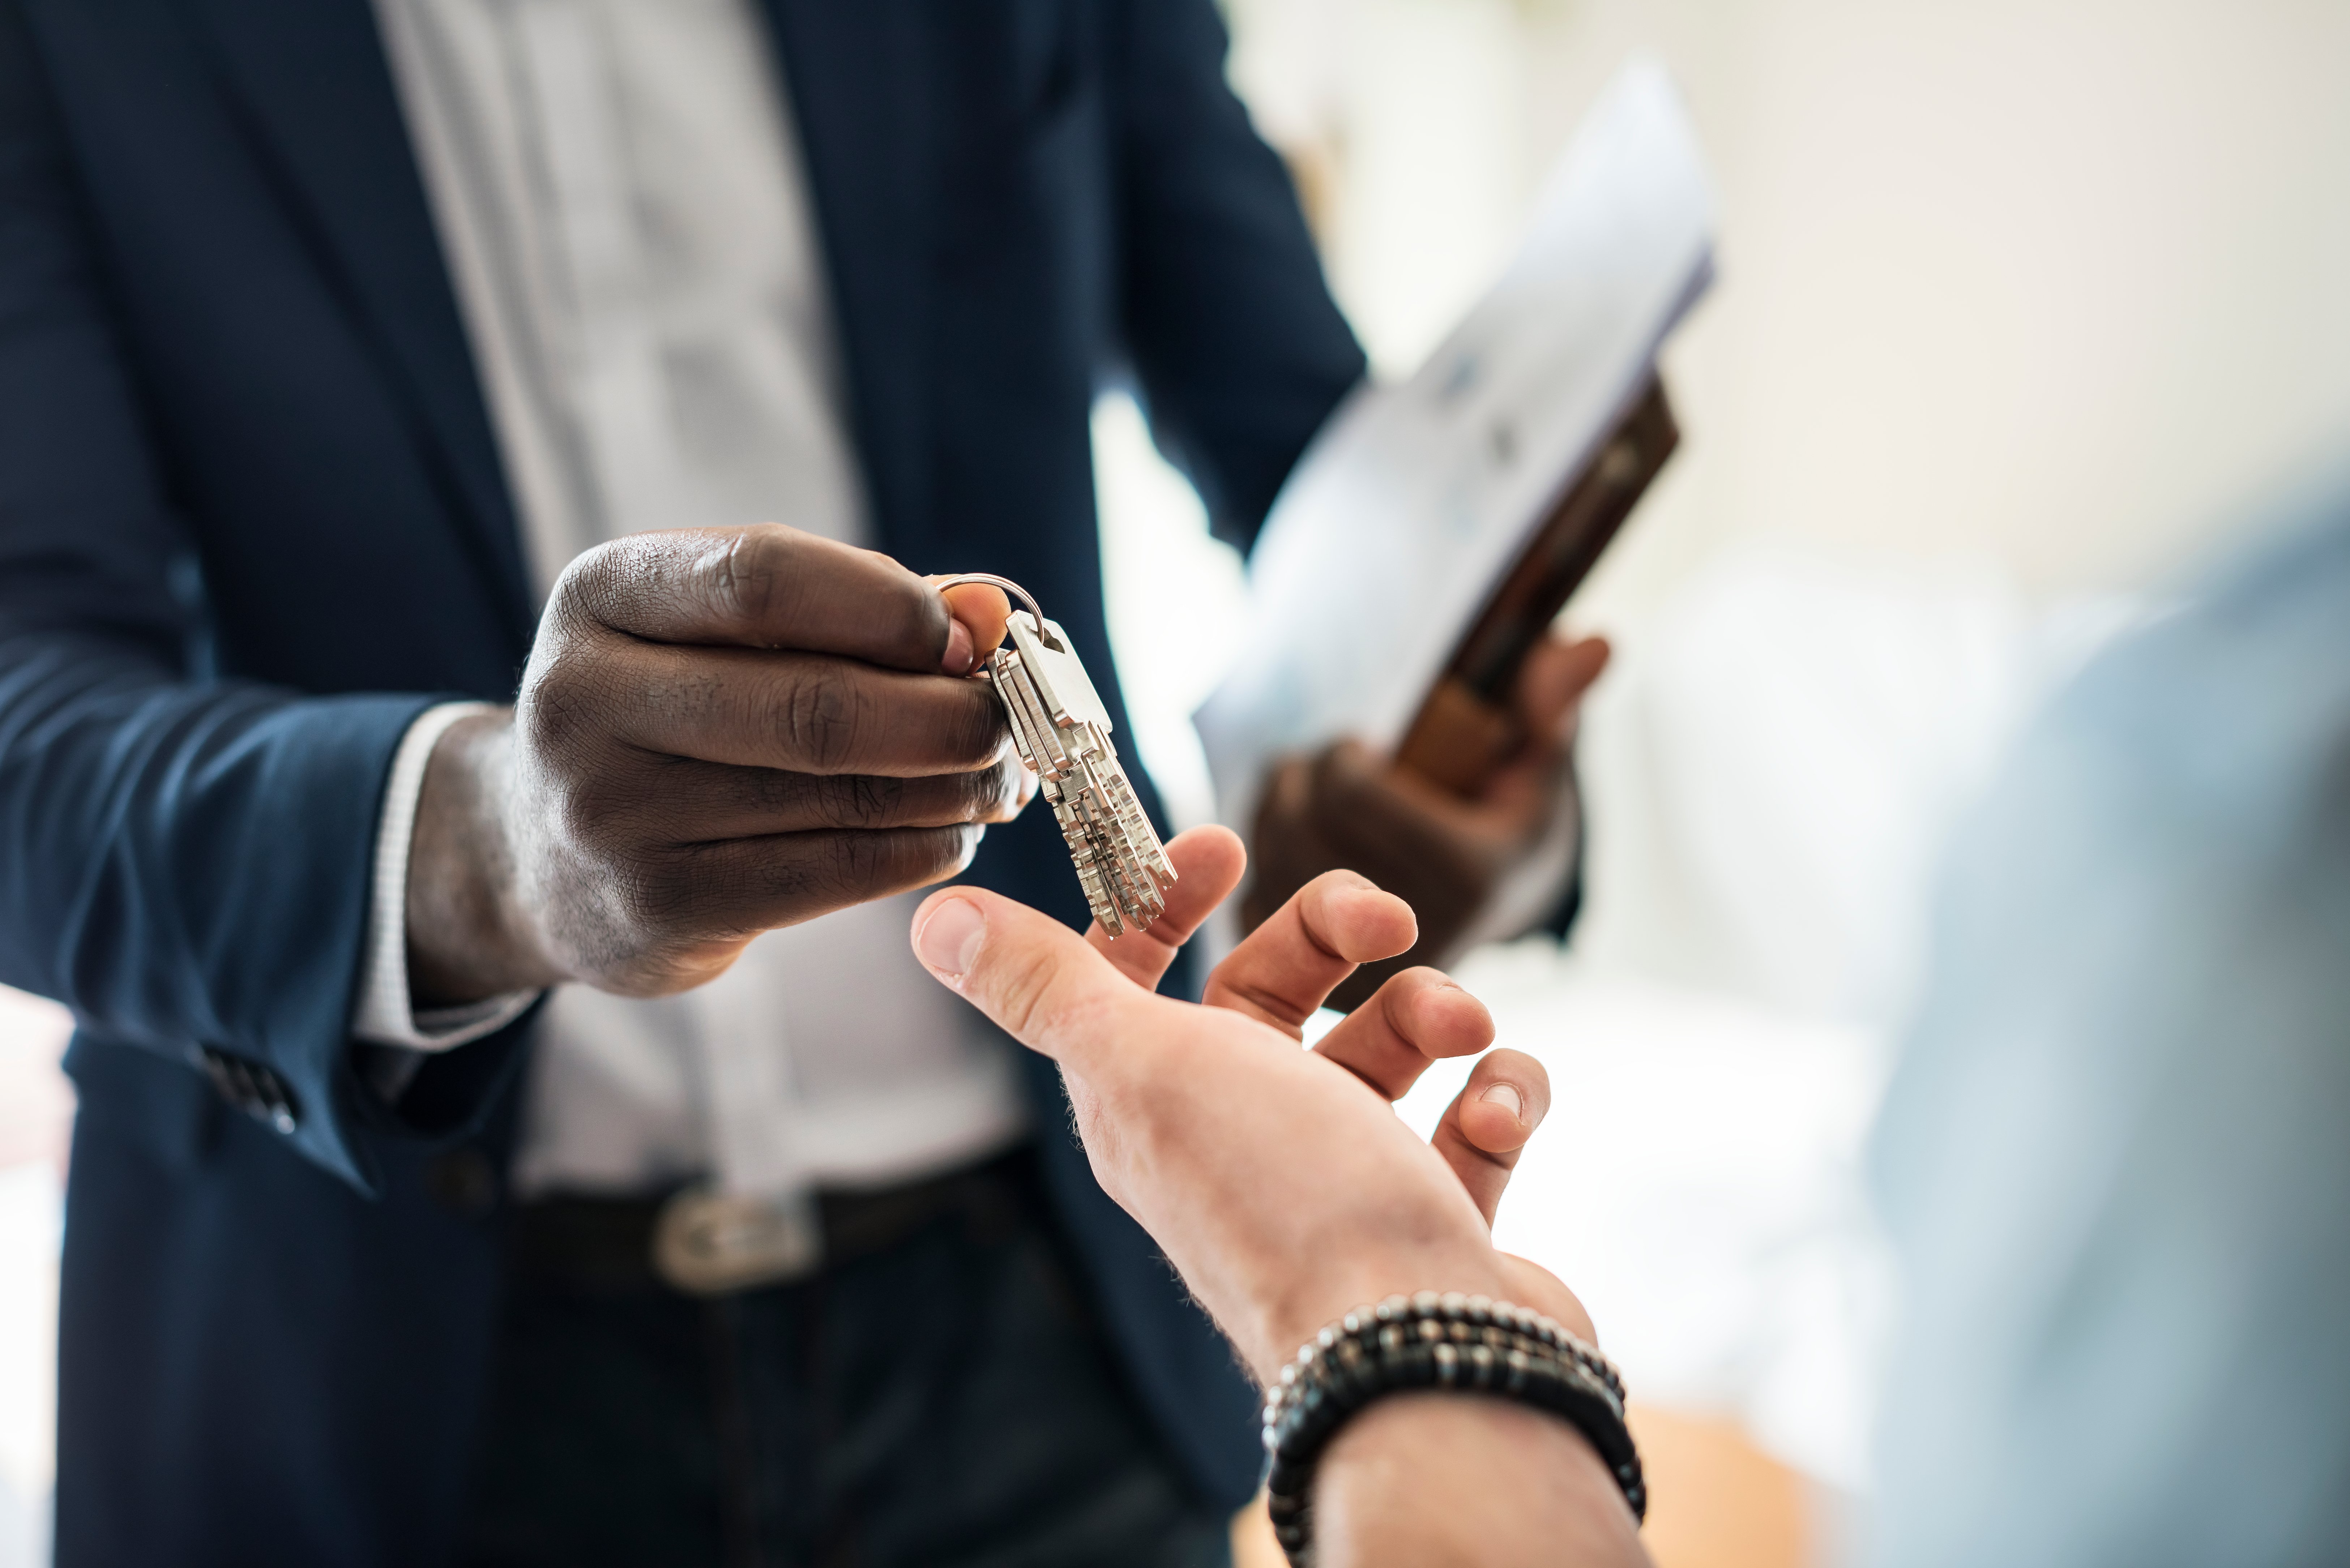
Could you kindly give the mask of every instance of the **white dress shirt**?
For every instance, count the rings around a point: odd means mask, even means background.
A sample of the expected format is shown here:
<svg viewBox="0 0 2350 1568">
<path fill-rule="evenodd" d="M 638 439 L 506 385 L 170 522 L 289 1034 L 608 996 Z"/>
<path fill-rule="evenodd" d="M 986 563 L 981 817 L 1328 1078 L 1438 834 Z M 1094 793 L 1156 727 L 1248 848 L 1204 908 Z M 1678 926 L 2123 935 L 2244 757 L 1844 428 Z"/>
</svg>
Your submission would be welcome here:
<svg viewBox="0 0 2350 1568">
<path fill-rule="evenodd" d="M 542 596 L 576 554 L 635 529 L 776 521 L 858 545 L 868 539 L 861 480 L 846 434 L 832 325 L 795 130 L 754 0 L 377 0 L 377 12 L 524 525 L 525 550 Z M 515 1179 L 521 1193 L 641 1191 L 706 1172 L 729 1191 L 764 1196 L 908 1180 L 1008 1147 L 1024 1129 L 1007 1043 L 918 966 L 909 950 L 910 894 L 760 937 L 724 977 L 684 996 L 643 1002 L 563 986 L 545 1013 Z M 434 1051 L 478 1038 L 517 1015 L 530 995 L 421 1016 L 411 1006 L 405 968 L 404 897 L 408 841 L 425 760 L 442 730 L 472 707 L 452 703 L 419 719 L 395 760 L 379 835 L 368 971 L 355 1033 L 377 1042 Z"/>
</svg>

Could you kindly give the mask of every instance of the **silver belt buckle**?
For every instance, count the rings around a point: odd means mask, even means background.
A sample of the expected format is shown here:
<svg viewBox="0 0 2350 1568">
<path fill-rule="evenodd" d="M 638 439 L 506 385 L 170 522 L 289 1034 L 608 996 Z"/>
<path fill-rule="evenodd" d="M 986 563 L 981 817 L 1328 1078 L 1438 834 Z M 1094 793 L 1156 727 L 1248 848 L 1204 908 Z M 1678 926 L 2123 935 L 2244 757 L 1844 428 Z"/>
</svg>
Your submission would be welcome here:
<svg viewBox="0 0 2350 1568">
<path fill-rule="evenodd" d="M 664 1280 L 681 1292 L 698 1295 L 716 1295 L 804 1279 L 819 1270 L 824 1257 L 822 1225 L 814 1192 L 777 1196 L 724 1194 L 704 1184 L 683 1189 L 664 1203 L 656 1221 L 651 1247 L 653 1266 Z"/>
</svg>

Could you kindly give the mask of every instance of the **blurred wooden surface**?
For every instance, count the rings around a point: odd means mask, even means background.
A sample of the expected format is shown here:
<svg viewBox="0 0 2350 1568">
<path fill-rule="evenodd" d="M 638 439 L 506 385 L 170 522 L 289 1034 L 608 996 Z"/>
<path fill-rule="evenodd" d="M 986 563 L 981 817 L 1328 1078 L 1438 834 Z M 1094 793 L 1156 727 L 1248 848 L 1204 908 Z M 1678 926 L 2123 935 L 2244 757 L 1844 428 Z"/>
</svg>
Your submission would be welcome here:
<svg viewBox="0 0 2350 1568">
<path fill-rule="evenodd" d="M 1651 1502 L 1642 1536 L 1658 1568 L 1809 1568 L 1813 1534 L 1807 1486 L 1801 1476 L 1760 1451 L 1732 1421 L 1635 1406 L 1630 1416 L 1649 1482 Z M 1286 1568 L 1259 1500 L 1233 1520 L 1234 1568 Z"/>
<path fill-rule="evenodd" d="M 1650 1505 L 1642 1536 L 1658 1568 L 1804 1568 L 1813 1561 L 1808 1485 L 1802 1476 L 1759 1450 L 1734 1422 L 1719 1417 L 1700 1417 L 1635 1405 L 1629 1413 L 1649 1485 Z"/>
</svg>

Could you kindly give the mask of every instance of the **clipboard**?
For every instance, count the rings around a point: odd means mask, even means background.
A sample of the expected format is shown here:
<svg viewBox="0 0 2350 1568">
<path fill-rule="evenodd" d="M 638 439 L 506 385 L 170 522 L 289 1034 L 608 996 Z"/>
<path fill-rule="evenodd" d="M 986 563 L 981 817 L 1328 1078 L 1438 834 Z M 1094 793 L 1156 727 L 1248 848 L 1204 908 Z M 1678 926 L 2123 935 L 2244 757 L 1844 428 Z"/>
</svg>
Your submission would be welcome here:
<svg viewBox="0 0 2350 1568">
<path fill-rule="evenodd" d="M 1715 202 L 1693 129 L 1662 66 L 1638 57 L 1617 74 L 1561 156 L 1514 259 L 1415 373 L 1400 383 L 1359 387 L 1326 422 L 1279 494 L 1250 562 L 1251 607 L 1230 672 L 1193 717 L 1215 784 L 1219 817 L 1250 836 L 1264 780 L 1277 760 L 1352 735 L 1449 789 L 1468 791 L 1513 744 L 1507 701 L 1519 663 L 1623 523 L 1679 440 L 1655 364 L 1660 346 L 1711 282 Z"/>
<path fill-rule="evenodd" d="M 1679 432 L 1660 379 L 1652 379 L 1630 410 L 1612 429 L 1595 457 L 1567 487 L 1461 639 L 1397 746 L 1395 762 L 1458 795 L 1471 796 L 1527 740 L 1514 715 L 1512 700 L 1522 665 L 1600 557 L 1679 444 Z"/>
</svg>

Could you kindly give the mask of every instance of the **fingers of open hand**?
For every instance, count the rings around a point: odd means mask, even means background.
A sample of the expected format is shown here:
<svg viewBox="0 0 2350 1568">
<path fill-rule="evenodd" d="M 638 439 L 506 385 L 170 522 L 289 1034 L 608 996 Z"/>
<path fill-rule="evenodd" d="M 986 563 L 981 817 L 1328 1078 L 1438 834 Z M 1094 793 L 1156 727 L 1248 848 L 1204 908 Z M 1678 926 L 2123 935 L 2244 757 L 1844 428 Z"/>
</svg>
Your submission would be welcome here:
<svg viewBox="0 0 2350 1568">
<path fill-rule="evenodd" d="M 1303 1023 L 1359 964 L 1403 953 L 1411 947 L 1418 929 L 1409 905 L 1353 871 L 1334 870 L 1315 877 L 1248 936 L 1211 974 L 1203 1000 L 1210 1005 L 1234 1009 L 1298 1037 Z"/>
<path fill-rule="evenodd" d="M 1526 1143 L 1547 1113 L 1551 1093 L 1546 1071 L 1538 1060 L 1519 1051 L 1493 1050 L 1477 1063 L 1466 1085 L 1448 1108 L 1431 1140 L 1491 1226 L 1511 1172 Z"/>
<path fill-rule="evenodd" d="M 1246 864 L 1246 853 L 1237 835 L 1221 826 L 1208 825 L 1180 834 L 1165 846 L 1179 879 L 1167 892 L 1166 910 L 1149 928 L 1113 938 L 1096 921 L 1086 933 L 1086 940 L 1138 986 L 1154 989 L 1181 948 L 1237 885 Z"/>
<path fill-rule="evenodd" d="M 842 657 L 622 641 L 604 648 L 598 657 L 534 673 L 517 715 L 534 746 L 556 755 L 611 736 L 651 752 L 716 763 L 810 774 L 909 776 L 977 771 L 996 762 L 1008 738 L 996 701 L 982 681 L 899 672 Z"/>
<path fill-rule="evenodd" d="M 1127 1032 L 1118 1025 L 1121 1011 L 1155 1005 L 1159 1000 L 1138 990 L 1079 935 L 1049 917 L 986 890 L 960 886 L 931 895 L 916 912 L 910 931 L 915 953 L 927 969 L 1023 1044 L 1079 1072 L 1100 1052 L 1117 1049 Z"/>
<path fill-rule="evenodd" d="M 1422 967 L 1406 971 L 1385 982 L 1367 1003 L 1357 1008 L 1318 1042 L 1315 1052 L 1348 1069 L 1392 1102 L 1407 1093 L 1434 1060 L 1474 1054 L 1490 1046 L 1495 1033 L 1492 1017 L 1482 1002 L 1437 970 Z"/>
</svg>

